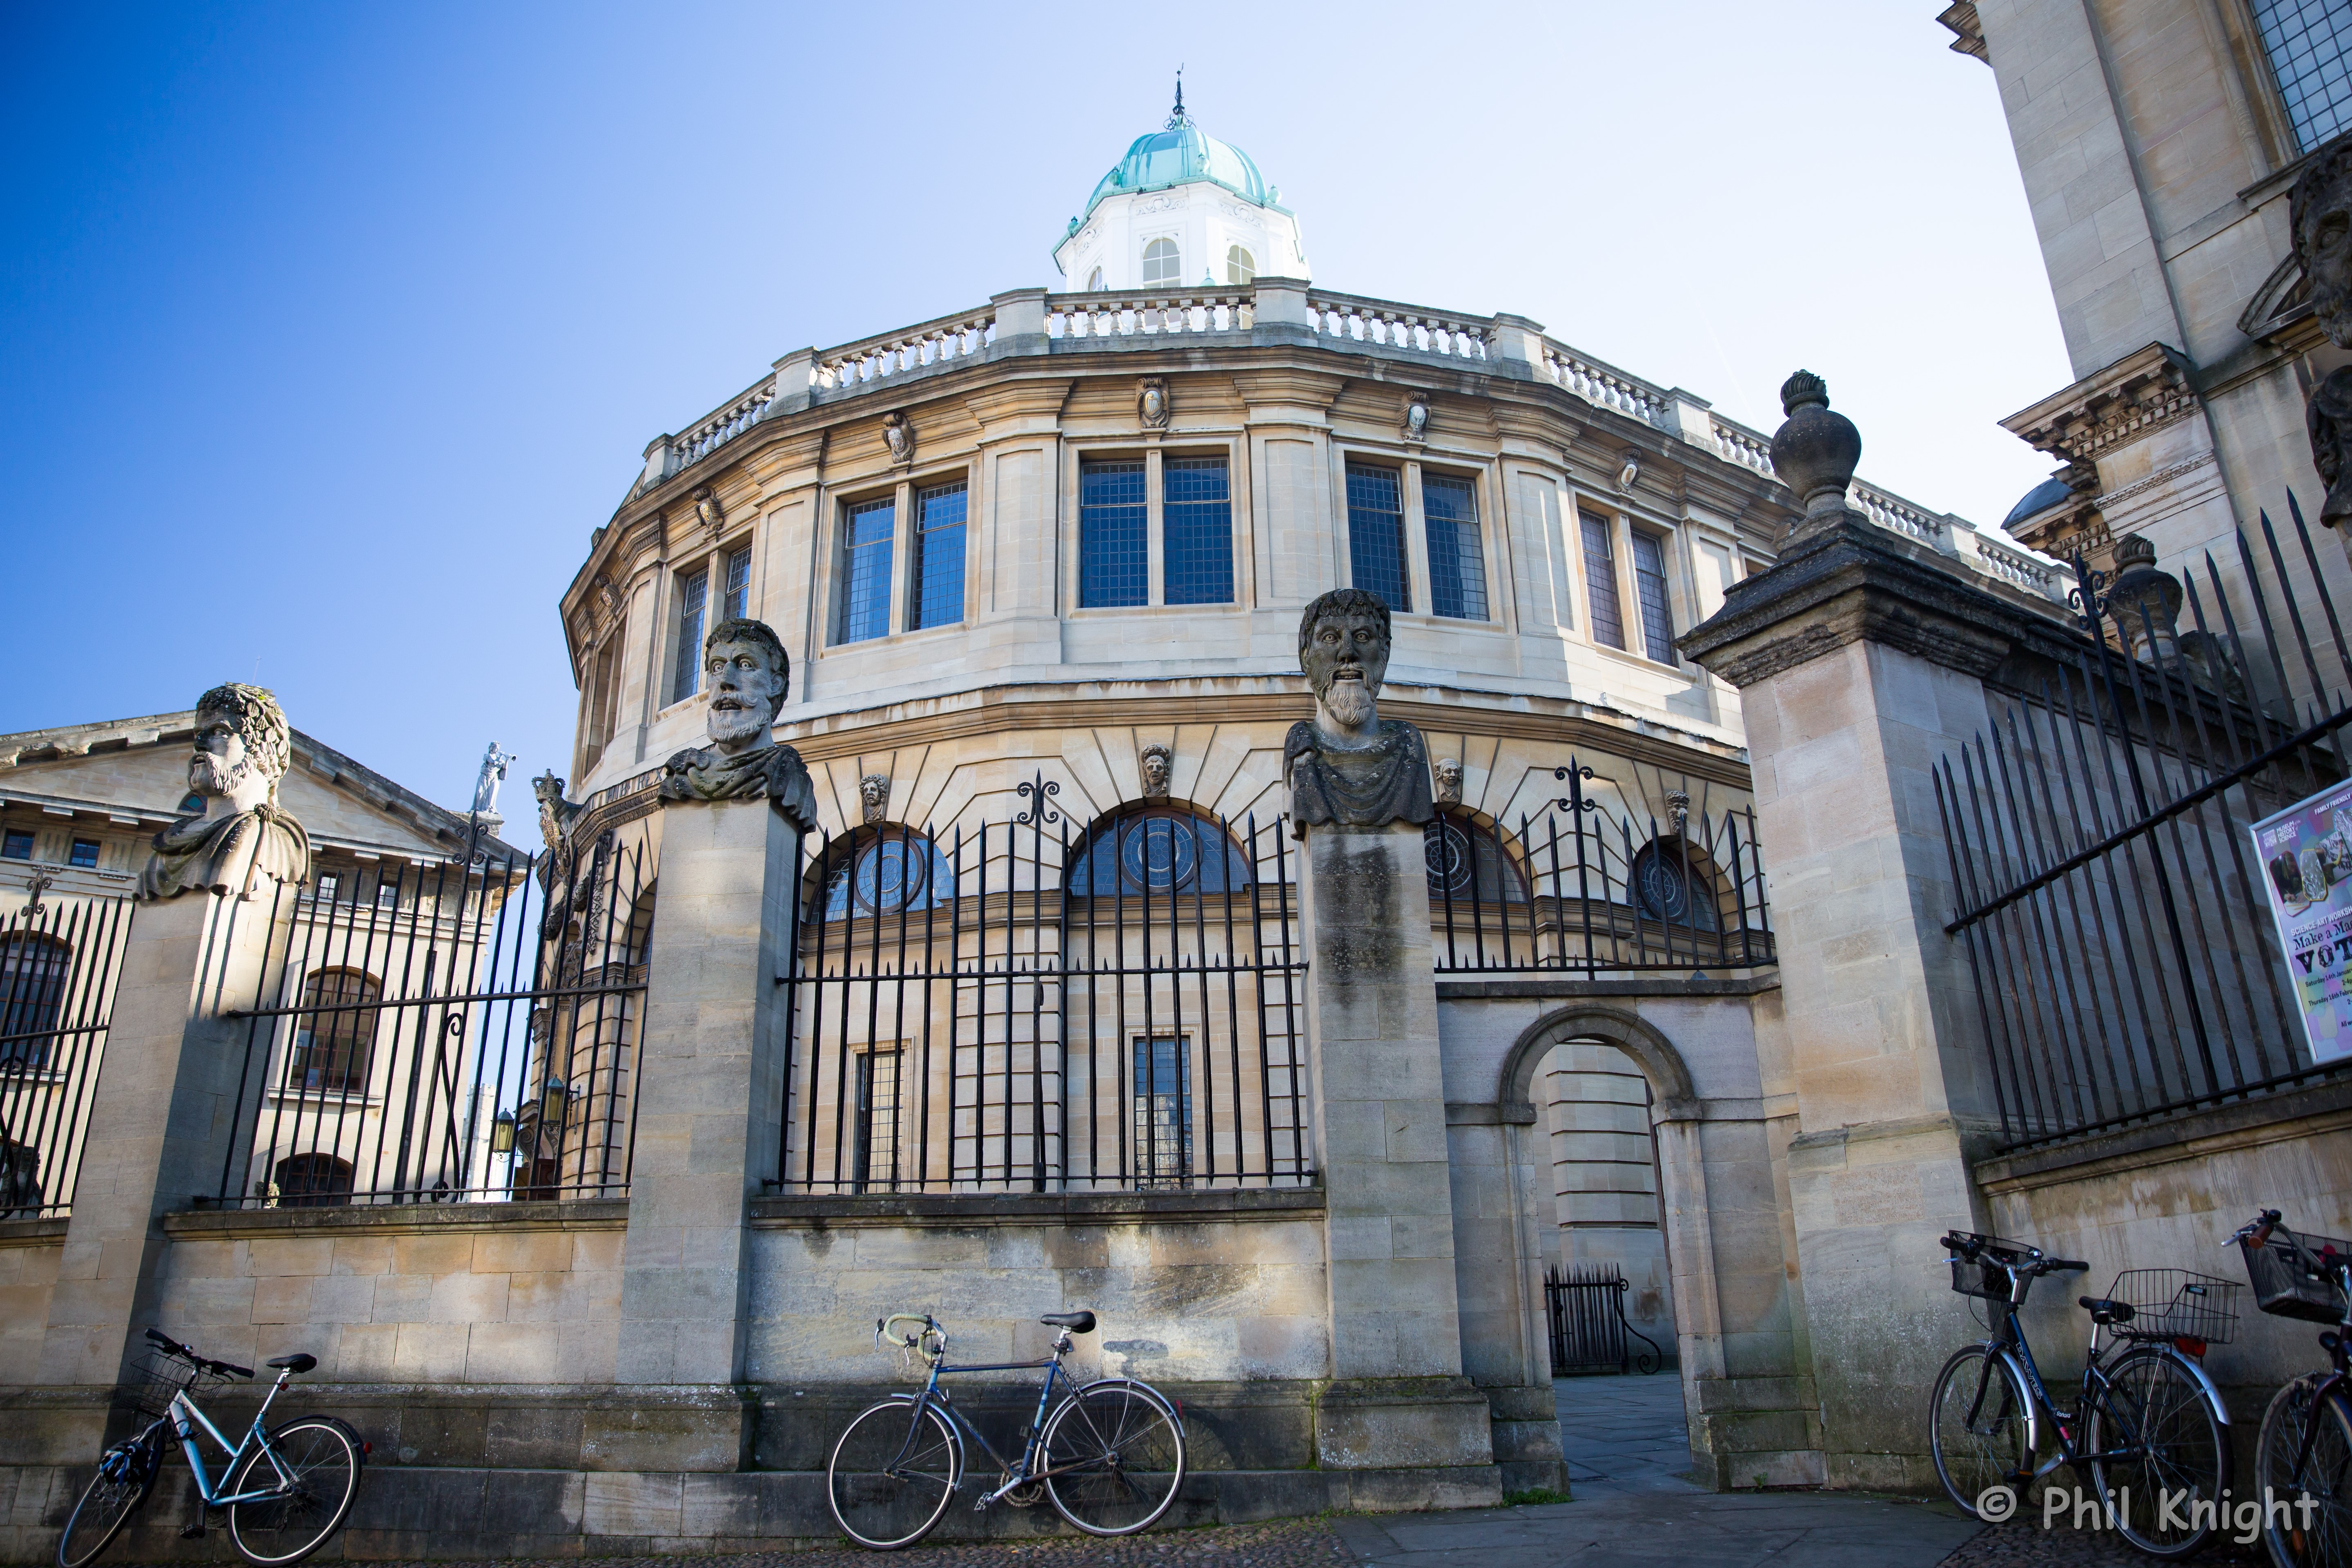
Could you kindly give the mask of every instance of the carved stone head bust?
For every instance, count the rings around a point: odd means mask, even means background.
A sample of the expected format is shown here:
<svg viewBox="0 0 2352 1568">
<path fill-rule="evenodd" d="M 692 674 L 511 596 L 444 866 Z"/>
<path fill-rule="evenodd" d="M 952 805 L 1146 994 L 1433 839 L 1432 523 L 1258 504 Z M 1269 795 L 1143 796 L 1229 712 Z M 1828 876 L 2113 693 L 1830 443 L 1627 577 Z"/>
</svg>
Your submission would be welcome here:
<svg viewBox="0 0 2352 1568">
<path fill-rule="evenodd" d="M 299 823 L 276 805 L 278 784 L 290 763 L 290 730 L 272 693 L 257 686 L 230 682 L 205 693 L 198 702 L 187 781 L 205 807 L 157 835 L 136 891 L 141 899 L 164 899 L 197 889 L 251 898 L 264 880 L 300 883 L 309 878 L 310 858 L 310 842 Z"/>
<path fill-rule="evenodd" d="M 781 641 L 766 624 L 744 617 L 722 621 L 706 637 L 703 665 L 710 699 L 705 725 L 713 749 L 728 756 L 739 755 L 766 742 L 771 727 L 789 691 L 789 658 Z"/>
<path fill-rule="evenodd" d="M 230 682 L 205 692 L 196 706 L 196 730 L 188 776 L 191 788 L 200 795 L 228 801 L 236 810 L 247 810 L 273 798 L 290 759 L 289 728 L 272 693 L 256 686 Z"/>
<path fill-rule="evenodd" d="M 864 773 L 859 780 L 862 821 L 868 825 L 877 825 L 886 821 L 892 782 L 889 773 Z"/>
<path fill-rule="evenodd" d="M 1439 758 L 1433 764 L 1435 778 L 1435 799 L 1439 804 L 1458 805 L 1462 799 L 1463 779 L 1463 763 L 1457 758 Z"/>
<path fill-rule="evenodd" d="M 1139 755 L 1139 771 L 1144 796 L 1150 800 L 1164 800 L 1169 796 L 1172 766 L 1172 750 L 1165 744 L 1154 742 L 1144 746 Z"/>
<path fill-rule="evenodd" d="M 2293 187 L 2290 199 L 2291 226 L 2294 249 L 2309 284 L 2315 321 L 2337 347 L 2352 347 L 2352 144 L 2339 145 L 2306 167 Z"/>
<path fill-rule="evenodd" d="M 1326 593 L 1305 606 L 1299 631 L 1299 657 L 1317 702 L 1318 724 L 1331 738 L 1368 736 L 1377 722 L 1376 698 L 1385 675 L 1391 646 L 1391 614 L 1384 601 L 1369 591 L 1348 587 Z"/>
</svg>

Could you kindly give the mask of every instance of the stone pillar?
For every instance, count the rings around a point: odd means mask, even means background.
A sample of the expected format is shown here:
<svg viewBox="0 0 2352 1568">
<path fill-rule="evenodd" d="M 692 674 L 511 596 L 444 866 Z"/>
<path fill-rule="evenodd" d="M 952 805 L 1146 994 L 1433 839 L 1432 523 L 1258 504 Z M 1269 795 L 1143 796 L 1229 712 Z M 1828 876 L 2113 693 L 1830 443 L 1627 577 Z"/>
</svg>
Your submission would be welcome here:
<svg viewBox="0 0 2352 1568">
<path fill-rule="evenodd" d="M 996 336 L 993 346 L 1005 353 L 1044 353 L 1047 344 L 1046 290 L 1041 287 L 1013 290 L 991 297 L 995 314 Z"/>
<path fill-rule="evenodd" d="M 1487 1402 L 1464 1375 L 1454 1242 L 1454 1218 L 1423 829 L 1402 821 L 1373 828 L 1324 824 L 1303 828 L 1302 904 L 1316 1143 L 1326 1194 L 1332 1384 L 1316 1409 L 1318 1457 L 1322 1468 L 1361 1472 L 1350 1492 L 1358 1508 L 1420 1508 L 1494 1502 L 1498 1495 Z"/>
<path fill-rule="evenodd" d="M 749 1200 L 777 1173 L 786 1051 L 782 973 L 793 920 L 796 829 L 766 797 L 673 801 L 664 805 L 647 991 L 636 1078 L 636 1126 L 624 1255 L 615 1409 L 593 1414 L 588 1450 L 608 1469 L 734 1470 L 748 1461 L 755 1405 L 743 1387 Z"/>
<path fill-rule="evenodd" d="M 1316 321 L 1307 296 L 1308 285 L 1306 280 L 1261 275 L 1254 280 L 1253 317 L 1254 329 L 1278 325 L 1304 329 L 1311 337 Z"/>
<path fill-rule="evenodd" d="M 1921 1404 L 1943 1357 L 1969 1331 L 1948 1291 L 1937 1238 L 1947 1227 L 1982 1228 L 1969 1164 L 1993 1123 L 1981 1035 L 1964 949 L 1941 929 L 1956 904 L 1930 768 L 1987 722 L 1987 679 L 2064 651 L 2070 629 L 2026 595 L 1980 586 L 1932 551 L 1843 509 L 1832 482 L 1769 571 L 1734 586 L 1721 612 L 1681 640 L 1683 649 L 1742 690 L 1761 840 L 1769 848 L 1783 1007 L 1800 1125 L 1788 1154 L 1790 1194 L 1830 1486 L 1933 1492 L 1937 1485 L 1927 1455 Z"/>
<path fill-rule="evenodd" d="M 17 1462 L 86 1464 L 100 1444 L 108 1395 L 150 1327 L 175 1328 L 155 1321 L 167 1247 L 160 1216 L 220 1193 L 224 1158 L 234 1136 L 251 1023 L 220 1016 L 225 1010 L 253 1006 L 274 939 L 282 939 L 286 922 L 273 916 L 293 899 L 267 886 L 251 900 L 195 891 L 138 905 L 127 937 L 57 1282 L 51 1295 L 38 1381 L 58 1393 L 0 1453 Z M 60 1445 L 54 1453 L 25 1453 L 18 1444 Z M 246 1173 L 229 1173 L 241 1188 Z"/>
</svg>

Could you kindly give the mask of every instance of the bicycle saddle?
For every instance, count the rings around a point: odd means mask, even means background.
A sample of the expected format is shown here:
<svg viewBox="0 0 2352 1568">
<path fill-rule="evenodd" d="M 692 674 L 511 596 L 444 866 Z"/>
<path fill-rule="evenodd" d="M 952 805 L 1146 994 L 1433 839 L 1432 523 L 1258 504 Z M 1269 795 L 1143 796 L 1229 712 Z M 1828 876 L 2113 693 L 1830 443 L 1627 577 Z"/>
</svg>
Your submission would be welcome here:
<svg viewBox="0 0 2352 1568">
<path fill-rule="evenodd" d="M 2083 1309 L 2090 1312 L 2095 1324 L 2113 1325 L 2131 1321 L 2136 1315 L 2134 1307 L 2127 1303 L 2112 1300 L 2084 1297 L 2077 1302 Z"/>
<path fill-rule="evenodd" d="M 1076 1333 L 1084 1334 L 1093 1332 L 1097 1326 L 1096 1314 L 1090 1310 L 1043 1315 L 1039 1321 L 1046 1325 L 1066 1328 Z"/>
<path fill-rule="evenodd" d="M 269 1360 L 265 1364 L 270 1368 L 287 1370 L 298 1374 L 306 1373 L 315 1369 L 318 1363 L 316 1357 L 306 1353 L 297 1353 L 292 1355 Z"/>
</svg>

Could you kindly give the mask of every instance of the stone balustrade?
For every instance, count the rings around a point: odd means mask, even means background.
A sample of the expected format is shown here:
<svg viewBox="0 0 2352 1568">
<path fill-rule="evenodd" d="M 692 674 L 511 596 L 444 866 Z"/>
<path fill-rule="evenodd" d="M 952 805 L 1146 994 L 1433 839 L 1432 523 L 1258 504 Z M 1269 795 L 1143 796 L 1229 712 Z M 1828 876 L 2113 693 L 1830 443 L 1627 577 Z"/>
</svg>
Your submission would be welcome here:
<svg viewBox="0 0 2352 1568">
<path fill-rule="evenodd" d="M 1492 320 L 1444 313 L 1322 290 L 1309 290 L 1308 308 L 1318 334 L 1345 342 L 1372 343 L 1464 359 L 1487 360 L 1495 325 Z"/>
<path fill-rule="evenodd" d="M 1544 342 L 1543 364 L 1544 374 L 1559 385 L 1589 401 L 1654 425 L 1664 422 L 1669 400 L 1666 392 L 1547 338 Z"/>
<path fill-rule="evenodd" d="M 680 468 L 692 463 L 755 424 L 777 391 L 772 374 L 696 424 L 675 441 Z"/>
<path fill-rule="evenodd" d="M 1769 437 L 1714 415 L 1710 419 L 1716 449 L 1725 458 L 1768 477 L 1774 477 Z"/>
<path fill-rule="evenodd" d="M 1857 480 L 1849 490 L 1849 504 L 1879 525 L 1941 549 L 1947 531 L 1943 519 L 1889 493 Z"/>
<path fill-rule="evenodd" d="M 1128 337 L 1148 334 L 1244 331 L 1255 325 L 1255 295 L 1252 288 L 1172 293 L 1086 292 L 1048 296 L 1045 307 L 1047 334 L 1055 341 L 1066 342 L 1089 337 Z"/>
<path fill-rule="evenodd" d="M 852 390 L 916 370 L 979 354 L 993 339 L 997 318 L 992 309 L 982 309 L 947 316 L 899 331 L 882 334 L 815 355 L 812 385 L 829 391 Z"/>
</svg>

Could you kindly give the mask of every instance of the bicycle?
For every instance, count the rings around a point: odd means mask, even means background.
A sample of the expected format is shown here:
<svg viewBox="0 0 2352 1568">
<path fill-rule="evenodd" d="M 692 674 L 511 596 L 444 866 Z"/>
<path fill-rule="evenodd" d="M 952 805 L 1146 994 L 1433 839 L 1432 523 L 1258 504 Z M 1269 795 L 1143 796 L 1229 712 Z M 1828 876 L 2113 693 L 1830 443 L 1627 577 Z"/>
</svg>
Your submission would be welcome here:
<svg viewBox="0 0 2352 1568">
<path fill-rule="evenodd" d="M 148 1425 L 136 1436 L 109 1447 L 69 1518 L 57 1552 L 58 1568 L 84 1568 L 110 1544 L 149 1496 L 163 1468 L 166 1430 L 178 1438 L 205 1510 L 225 1510 L 230 1540 L 240 1555 L 262 1568 L 284 1568 L 309 1556 L 342 1527 L 354 1500 L 369 1447 L 347 1424 L 332 1416 L 302 1415 L 265 1434 L 263 1419 L 291 1377 L 315 1369 L 316 1358 L 302 1352 L 266 1363 L 279 1373 L 244 1438 L 234 1447 L 195 1403 L 194 1393 L 255 1375 L 252 1369 L 201 1356 L 191 1348 L 152 1328 L 145 1337 L 162 1348 L 146 1353 L 125 1391 Z M 198 1429 L 227 1455 L 219 1487 L 209 1478 L 199 1447 Z M 205 1532 L 201 1522 L 183 1533 L 191 1538 Z"/>
<path fill-rule="evenodd" d="M 1954 1232 L 1943 1237 L 1955 1291 L 1987 1301 L 1994 1317 L 1990 1338 L 1953 1353 L 1937 1377 L 1928 1411 L 1931 1446 L 1939 1479 L 1966 1515 L 1996 1522 L 2009 1515 L 2024 1486 L 2064 1465 L 2089 1471 L 2099 1496 L 2102 1521 L 2147 1555 L 2173 1560 L 2191 1555 L 2214 1533 L 2232 1473 L 2228 1410 L 2200 1361 L 2209 1344 L 2225 1342 L 2235 1330 L 2234 1283 L 2175 1269 L 2124 1270 L 2106 1297 L 2078 1299 L 2093 1321 L 2080 1397 L 2075 1410 L 2059 1408 L 2046 1388 L 2017 1315 L 2034 1279 L 2045 1274 L 2087 1270 L 2086 1262 L 2048 1257 L 2036 1247 L 1984 1235 Z M 2056 1436 L 2056 1453 L 2038 1465 L 2045 1414 Z M 1981 1509 L 2000 1488 L 2008 1489 L 2005 1508 Z M 2105 1351 L 2099 1344 L 2103 1329 L 2114 1335 Z"/>
<path fill-rule="evenodd" d="M 2240 1247 L 2259 1309 L 2268 1314 L 2332 1325 L 2318 1337 L 2333 1363 L 2329 1372 L 2306 1373 L 2279 1388 L 2265 1410 L 2256 1445 L 2264 1536 L 2278 1568 L 2352 1568 L 2352 1356 L 2347 1356 L 2347 1337 L 2352 1337 L 2352 1243 L 2295 1233 L 2285 1226 L 2278 1210 L 2265 1210 L 2231 1238 Z"/>
<path fill-rule="evenodd" d="M 1010 1363 L 948 1365 L 946 1330 L 929 1316 L 901 1312 L 877 1321 L 877 1342 L 927 1363 L 929 1373 L 921 1394 L 887 1396 L 855 1416 L 836 1442 L 827 1466 L 828 1504 L 847 1538 L 872 1550 L 894 1550 L 918 1543 L 937 1523 L 963 1482 L 967 1435 L 998 1468 L 998 1484 L 982 1493 L 975 1506 L 981 1512 L 1000 1502 L 1028 1508 L 1044 1496 L 1070 1525 L 1095 1536 L 1121 1536 L 1145 1529 L 1167 1511 L 1185 1479 L 1186 1456 L 1181 1405 L 1139 1381 L 1109 1377 L 1079 1384 L 1061 1365 L 1074 1334 L 1092 1333 L 1097 1322 L 1092 1311 L 1047 1314 L 1039 1321 L 1059 1331 L 1050 1354 L 1039 1360 Z M 1046 1373 L 1019 1456 L 1008 1461 L 970 1422 L 940 1383 L 945 1374 L 1037 1370 Z M 1046 1405 L 1061 1381 L 1072 1388 L 1048 1416 Z M 921 1326 L 902 1335 L 900 1323 Z"/>
</svg>

